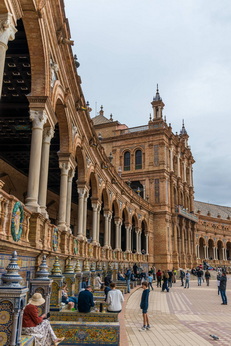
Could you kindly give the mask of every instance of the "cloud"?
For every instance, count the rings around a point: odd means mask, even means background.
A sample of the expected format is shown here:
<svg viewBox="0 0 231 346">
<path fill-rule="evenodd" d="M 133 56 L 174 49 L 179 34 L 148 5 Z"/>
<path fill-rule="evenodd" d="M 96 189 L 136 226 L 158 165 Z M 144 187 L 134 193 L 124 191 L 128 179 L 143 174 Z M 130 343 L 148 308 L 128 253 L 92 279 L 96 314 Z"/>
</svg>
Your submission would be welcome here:
<svg viewBox="0 0 231 346">
<path fill-rule="evenodd" d="M 107 117 L 112 112 L 114 118 L 131 127 L 147 124 L 152 109 L 150 103 L 155 92 L 156 84 L 159 83 L 161 95 L 166 105 L 164 112 L 174 131 L 180 131 L 183 118 L 190 137 L 189 141 L 196 161 L 194 178 L 196 197 L 202 200 L 231 205 L 231 199 L 228 192 L 231 188 L 230 132 L 231 118 L 231 99 L 230 95 L 231 75 L 231 42 L 229 33 L 231 32 L 231 0 L 216 1 L 212 0 L 142 0 L 77 0 L 66 0 L 65 4 L 73 38 L 76 44 L 74 51 L 78 56 L 81 65 L 78 71 L 82 78 L 82 86 L 86 99 L 90 101 L 94 116 L 102 103 Z M 97 109 L 94 108 L 97 101 Z"/>
</svg>

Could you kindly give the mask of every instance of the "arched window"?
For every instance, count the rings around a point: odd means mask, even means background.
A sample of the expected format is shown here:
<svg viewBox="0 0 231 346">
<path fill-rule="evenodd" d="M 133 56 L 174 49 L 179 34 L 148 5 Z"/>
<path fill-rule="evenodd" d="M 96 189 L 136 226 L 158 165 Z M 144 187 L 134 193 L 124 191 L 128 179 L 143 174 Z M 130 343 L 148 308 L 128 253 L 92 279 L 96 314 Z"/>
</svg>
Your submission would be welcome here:
<svg viewBox="0 0 231 346">
<path fill-rule="evenodd" d="M 124 171 L 129 171 L 130 169 L 130 152 L 128 151 L 127 150 L 124 154 Z"/>
<path fill-rule="evenodd" d="M 142 152 L 141 150 L 137 150 L 135 153 L 135 169 L 142 169 Z"/>
</svg>

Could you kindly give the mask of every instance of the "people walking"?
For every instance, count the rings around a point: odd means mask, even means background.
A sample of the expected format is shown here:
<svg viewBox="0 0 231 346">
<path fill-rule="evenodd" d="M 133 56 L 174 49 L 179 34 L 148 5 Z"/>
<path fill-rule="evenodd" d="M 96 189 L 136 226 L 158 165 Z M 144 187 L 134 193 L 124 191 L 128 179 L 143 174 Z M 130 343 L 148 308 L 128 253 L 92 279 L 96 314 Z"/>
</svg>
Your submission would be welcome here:
<svg viewBox="0 0 231 346">
<path fill-rule="evenodd" d="M 168 283 L 169 275 L 167 271 L 164 271 L 163 276 L 162 292 L 164 292 L 166 290 L 168 293 L 169 291 Z"/>
<path fill-rule="evenodd" d="M 126 282 L 127 286 L 127 292 L 130 293 L 130 289 L 131 275 L 131 271 L 130 267 L 129 267 L 126 272 L 125 275 Z"/>
<path fill-rule="evenodd" d="M 151 272 L 149 272 L 148 279 L 148 287 L 150 290 L 150 287 L 153 291 L 154 290 L 152 284 L 153 280 L 153 276 Z"/>
<path fill-rule="evenodd" d="M 219 280 L 220 280 L 220 290 L 222 301 L 222 305 L 227 305 L 226 289 L 227 279 L 225 271 L 224 273 L 223 271 L 222 275 Z"/>
<path fill-rule="evenodd" d="M 145 280 L 143 283 L 142 281 L 142 286 L 143 290 L 141 298 L 140 307 L 142 309 L 143 319 L 143 327 L 139 330 L 142 331 L 149 330 L 150 328 L 149 320 L 148 315 L 149 296 L 149 292 L 150 292 L 148 288 L 148 284 Z"/>
<path fill-rule="evenodd" d="M 218 292 L 218 296 L 220 293 L 220 282 L 221 272 L 218 272 L 217 277 L 217 282 Z"/>
<path fill-rule="evenodd" d="M 209 286 L 210 276 L 211 276 L 209 270 L 207 269 L 205 273 L 205 277 L 207 286 Z"/>
<path fill-rule="evenodd" d="M 189 288 L 190 277 L 190 273 L 188 269 L 185 275 L 185 284 L 184 288 Z"/>
<path fill-rule="evenodd" d="M 157 287 L 161 287 L 161 285 L 162 273 L 160 269 L 159 269 L 156 274 L 157 283 Z"/>
<path fill-rule="evenodd" d="M 168 287 L 172 288 L 170 287 L 172 287 L 172 283 L 173 273 L 171 270 L 168 270 L 168 276 L 169 274 L 168 283 Z"/>
<path fill-rule="evenodd" d="M 181 270 L 180 268 L 180 276 L 181 282 L 181 286 L 184 286 L 184 283 L 185 273 L 182 268 Z"/>
<path fill-rule="evenodd" d="M 201 285 L 203 273 L 202 269 L 198 268 L 197 273 L 198 282 L 198 286 L 202 286 Z"/>
</svg>

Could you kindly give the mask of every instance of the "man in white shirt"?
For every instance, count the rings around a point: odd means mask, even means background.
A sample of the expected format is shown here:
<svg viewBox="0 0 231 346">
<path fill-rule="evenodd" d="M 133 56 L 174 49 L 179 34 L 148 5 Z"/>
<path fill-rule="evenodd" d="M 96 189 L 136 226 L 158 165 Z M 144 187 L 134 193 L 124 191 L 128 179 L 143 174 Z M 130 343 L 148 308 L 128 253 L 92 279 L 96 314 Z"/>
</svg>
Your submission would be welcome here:
<svg viewBox="0 0 231 346">
<path fill-rule="evenodd" d="M 122 304 L 124 300 L 123 293 L 122 295 L 121 291 L 115 288 L 115 283 L 111 282 L 110 285 L 111 290 L 108 292 L 106 302 L 107 303 L 109 304 L 107 310 L 108 312 L 112 312 L 117 313 L 121 312 L 122 308 Z"/>
</svg>

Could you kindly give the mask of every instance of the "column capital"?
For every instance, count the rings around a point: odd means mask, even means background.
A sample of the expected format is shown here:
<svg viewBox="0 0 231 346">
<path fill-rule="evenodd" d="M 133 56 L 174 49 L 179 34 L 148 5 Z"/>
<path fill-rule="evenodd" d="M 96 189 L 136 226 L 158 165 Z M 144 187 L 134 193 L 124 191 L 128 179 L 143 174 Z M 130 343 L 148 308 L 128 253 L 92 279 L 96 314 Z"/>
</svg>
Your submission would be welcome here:
<svg viewBox="0 0 231 346">
<path fill-rule="evenodd" d="M 117 225 L 121 226 L 122 224 L 122 220 L 121 219 L 117 217 L 116 219 L 115 217 L 115 221 L 114 221 L 116 225 Z"/>
<path fill-rule="evenodd" d="M 30 112 L 30 119 L 32 122 L 33 129 L 37 128 L 42 129 L 47 120 L 47 115 L 45 111 L 46 110 L 35 110 L 31 109 Z"/>
<path fill-rule="evenodd" d="M 88 193 L 88 191 L 87 187 L 78 187 L 77 190 L 78 193 L 80 198 L 83 198 L 86 193 Z"/>
<path fill-rule="evenodd" d="M 17 28 L 16 30 L 13 20 L 13 15 L 10 13 L 6 13 L 4 14 L 0 14 L 0 44 L 5 45 L 7 49 L 8 40 L 9 41 L 11 41 L 15 39 L 15 33 L 17 32 Z"/>
<path fill-rule="evenodd" d="M 97 210 L 97 211 L 101 209 L 101 204 L 98 200 L 94 200 L 93 202 L 92 200 L 92 204 L 91 202 L 93 210 Z"/>
<path fill-rule="evenodd" d="M 52 127 L 45 127 L 43 131 L 43 142 L 49 144 L 51 140 L 54 136 L 54 128 Z"/>
<path fill-rule="evenodd" d="M 59 168 L 60 168 L 62 172 L 60 173 L 64 174 L 68 174 L 68 173 L 70 169 L 70 163 L 65 161 L 61 161 L 60 159 L 59 164 Z"/>
</svg>

